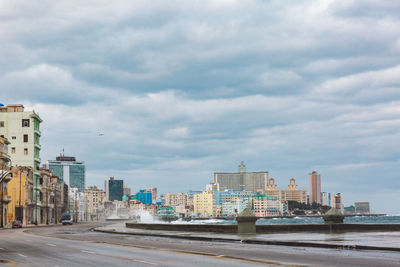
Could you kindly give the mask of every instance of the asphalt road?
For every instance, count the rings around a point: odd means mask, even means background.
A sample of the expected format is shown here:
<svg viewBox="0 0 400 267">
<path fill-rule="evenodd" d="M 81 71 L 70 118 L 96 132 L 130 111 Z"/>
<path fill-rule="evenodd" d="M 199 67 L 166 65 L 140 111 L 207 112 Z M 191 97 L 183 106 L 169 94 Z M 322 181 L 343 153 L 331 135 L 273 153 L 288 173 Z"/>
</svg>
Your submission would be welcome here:
<svg viewBox="0 0 400 267">
<path fill-rule="evenodd" d="M 89 231 L 94 227 L 100 226 L 100 224 L 79 224 L 71 226 L 62 226 L 25 229 L 8 229 L 0 231 L 0 265 L 7 266 L 259 266 L 263 265 L 278 266 L 400 266 L 400 253 L 372 251 L 356 251 L 310 248 L 302 248 L 278 246 L 253 245 L 234 243 L 209 242 L 122 235 L 100 233 Z"/>
</svg>

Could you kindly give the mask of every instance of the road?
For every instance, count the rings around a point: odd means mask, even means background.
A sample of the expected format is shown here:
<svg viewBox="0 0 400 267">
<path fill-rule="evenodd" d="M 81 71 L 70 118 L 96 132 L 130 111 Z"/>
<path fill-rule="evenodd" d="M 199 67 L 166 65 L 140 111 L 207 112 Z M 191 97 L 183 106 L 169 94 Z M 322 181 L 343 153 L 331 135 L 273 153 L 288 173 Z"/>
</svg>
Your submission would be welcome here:
<svg viewBox="0 0 400 267">
<path fill-rule="evenodd" d="M 310 248 L 302 248 L 278 246 L 254 245 L 235 243 L 212 242 L 181 240 L 166 238 L 146 237 L 99 233 L 89 230 L 102 224 L 78 224 L 71 226 L 62 226 L 25 229 L 6 229 L 0 231 L 0 265 L 7 266 L 159 266 L 311 266 L 400 266 L 400 253 L 368 251 L 356 251 Z"/>
</svg>

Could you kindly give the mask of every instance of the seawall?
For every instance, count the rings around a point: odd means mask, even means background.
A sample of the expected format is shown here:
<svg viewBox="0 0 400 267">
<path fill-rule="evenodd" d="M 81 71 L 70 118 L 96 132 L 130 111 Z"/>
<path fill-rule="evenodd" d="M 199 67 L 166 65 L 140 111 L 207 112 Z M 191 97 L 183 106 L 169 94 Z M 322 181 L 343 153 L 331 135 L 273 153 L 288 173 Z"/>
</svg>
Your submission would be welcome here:
<svg viewBox="0 0 400 267">
<path fill-rule="evenodd" d="M 337 232 L 360 231 L 400 231 L 400 224 L 334 224 L 330 225 L 324 224 L 293 224 L 289 225 L 257 225 L 256 228 L 257 233 L 295 232 L 328 232 L 333 231 Z M 203 232 L 226 233 L 237 233 L 237 225 L 206 224 L 156 224 L 134 223 L 126 223 L 127 228 L 150 230 L 175 231 L 192 232 Z"/>
</svg>

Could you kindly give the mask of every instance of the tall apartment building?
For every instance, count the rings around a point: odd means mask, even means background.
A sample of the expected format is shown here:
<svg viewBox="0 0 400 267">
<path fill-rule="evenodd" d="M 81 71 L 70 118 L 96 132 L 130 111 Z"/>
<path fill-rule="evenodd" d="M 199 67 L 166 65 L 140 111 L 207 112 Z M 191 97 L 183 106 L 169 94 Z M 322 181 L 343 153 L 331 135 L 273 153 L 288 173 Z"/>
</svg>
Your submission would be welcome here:
<svg viewBox="0 0 400 267">
<path fill-rule="evenodd" d="M 150 188 L 146 191 L 151 192 L 152 196 L 152 203 L 155 204 L 157 200 L 157 188 Z"/>
<path fill-rule="evenodd" d="M 344 214 L 344 209 L 342 195 L 341 193 L 338 193 L 332 196 L 332 207 L 338 210 L 343 214 Z"/>
<path fill-rule="evenodd" d="M 46 162 L 46 168 L 51 170 L 58 176 L 60 181 L 65 183 L 71 188 L 78 188 L 79 191 L 83 191 L 85 188 L 85 163 L 82 161 L 76 161 L 76 157 L 65 156 L 62 154 L 55 159 L 57 160 L 50 160 Z"/>
<path fill-rule="evenodd" d="M 40 123 L 43 121 L 35 111 L 24 111 L 24 106 L 21 104 L 11 104 L 13 105 L 0 106 L 0 137 L 6 137 L 10 143 L 8 147 L 8 152 L 11 158 L 13 166 L 21 166 L 32 167 L 33 171 L 33 199 L 36 199 L 34 208 L 33 221 L 36 223 L 41 223 L 41 209 L 40 192 L 41 188 L 40 181 L 41 174 L 39 168 L 41 162 L 40 155 L 40 139 L 41 135 L 40 128 Z"/>
<path fill-rule="evenodd" d="M 214 184 L 219 184 L 219 190 L 224 190 L 229 189 L 237 191 L 241 191 L 246 190 L 255 192 L 265 192 L 269 174 L 268 171 L 262 172 L 246 172 L 246 167 L 242 161 L 238 168 L 238 173 L 214 173 Z"/>
<path fill-rule="evenodd" d="M 313 172 L 309 174 L 310 193 L 310 203 L 316 203 L 321 204 L 321 175 L 319 174 L 315 171 L 313 171 Z"/>
<path fill-rule="evenodd" d="M 214 217 L 216 213 L 216 201 L 215 196 L 212 192 L 208 191 L 205 191 L 199 194 L 194 194 L 193 199 L 194 209 L 194 213 L 196 214 L 200 214 L 201 217 Z"/>
<path fill-rule="evenodd" d="M 106 198 L 108 201 L 112 201 L 116 200 L 121 201 L 123 196 L 123 180 L 117 180 L 113 177 L 111 177 L 105 181 L 105 184 Z"/>
<path fill-rule="evenodd" d="M 326 192 L 322 192 L 321 195 L 321 205 L 323 206 L 327 206 L 331 207 L 332 206 L 331 201 L 331 193 Z"/>
</svg>

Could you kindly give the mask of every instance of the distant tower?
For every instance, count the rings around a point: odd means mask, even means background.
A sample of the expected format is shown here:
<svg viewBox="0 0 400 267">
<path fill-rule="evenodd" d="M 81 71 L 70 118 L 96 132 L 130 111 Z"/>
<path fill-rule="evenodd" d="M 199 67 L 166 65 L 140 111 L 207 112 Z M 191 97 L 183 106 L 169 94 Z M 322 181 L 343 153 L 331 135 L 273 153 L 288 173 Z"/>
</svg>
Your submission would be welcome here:
<svg viewBox="0 0 400 267">
<path fill-rule="evenodd" d="M 288 186 L 288 190 L 298 190 L 298 185 L 297 187 L 296 182 L 294 178 L 292 178 L 291 177 L 290 182 Z"/>
<path fill-rule="evenodd" d="M 310 203 L 316 203 L 321 204 L 321 175 L 319 174 L 315 171 L 313 171 L 313 172 L 309 174 L 310 193 Z"/>
<path fill-rule="evenodd" d="M 268 179 L 267 188 L 267 190 L 277 190 L 277 185 L 275 183 L 275 179 L 271 177 L 272 178 Z"/>
<path fill-rule="evenodd" d="M 246 166 L 242 160 L 239 166 L 238 164 L 238 172 L 241 173 L 245 173 L 246 171 Z"/>
</svg>

